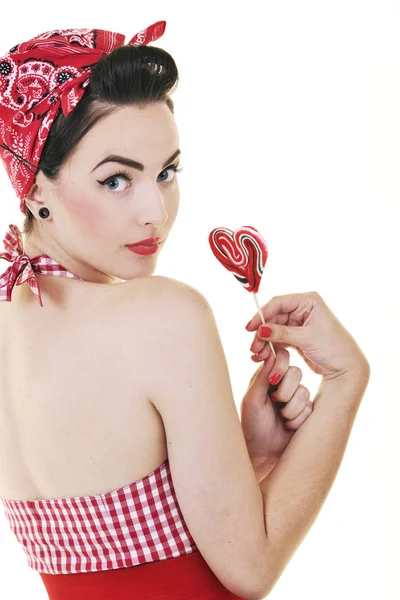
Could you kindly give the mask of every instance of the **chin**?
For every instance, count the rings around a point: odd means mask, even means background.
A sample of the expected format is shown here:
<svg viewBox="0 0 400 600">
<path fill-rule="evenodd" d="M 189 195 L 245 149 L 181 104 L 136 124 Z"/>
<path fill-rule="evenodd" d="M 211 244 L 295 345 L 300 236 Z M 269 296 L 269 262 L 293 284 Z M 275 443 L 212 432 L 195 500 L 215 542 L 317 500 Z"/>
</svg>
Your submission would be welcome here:
<svg viewBox="0 0 400 600">
<path fill-rule="evenodd" d="M 121 272 L 112 274 L 113 278 L 122 280 L 126 281 L 138 278 L 149 277 L 153 275 L 156 267 L 155 261 L 152 261 L 149 265 L 149 261 L 145 262 L 143 260 L 142 264 L 136 264 L 134 268 L 132 267 Z"/>
</svg>

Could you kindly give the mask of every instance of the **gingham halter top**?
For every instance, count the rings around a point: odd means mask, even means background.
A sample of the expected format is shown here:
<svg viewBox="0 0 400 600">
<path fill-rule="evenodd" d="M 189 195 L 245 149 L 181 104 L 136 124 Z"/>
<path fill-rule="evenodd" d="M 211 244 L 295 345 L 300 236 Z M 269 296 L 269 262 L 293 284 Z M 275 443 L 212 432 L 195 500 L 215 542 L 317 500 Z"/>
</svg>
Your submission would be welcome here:
<svg viewBox="0 0 400 600">
<path fill-rule="evenodd" d="M 177 501 L 167 459 L 154 471 L 136 482 L 111 492 L 89 496 L 27 501 L 16 501 L 0 498 L 11 529 L 23 547 L 30 568 L 46 574 L 65 574 L 114 569 L 182 556 L 198 550 L 185 522 Z M 0 256 L 12 263 L 0 278 L 0 300 L 11 301 L 13 286 L 27 282 L 43 307 L 36 273 L 82 279 L 67 270 L 46 254 L 31 259 L 23 254 L 22 237 L 17 225 L 10 225 L 4 241 L 6 250 Z"/>
</svg>

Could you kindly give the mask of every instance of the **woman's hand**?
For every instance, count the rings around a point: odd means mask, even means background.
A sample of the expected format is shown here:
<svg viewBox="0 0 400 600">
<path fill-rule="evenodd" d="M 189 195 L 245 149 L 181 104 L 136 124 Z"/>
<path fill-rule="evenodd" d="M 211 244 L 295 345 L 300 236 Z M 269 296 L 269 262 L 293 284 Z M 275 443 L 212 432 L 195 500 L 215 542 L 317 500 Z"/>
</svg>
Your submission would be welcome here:
<svg viewBox="0 0 400 600">
<path fill-rule="evenodd" d="M 291 347 L 295 349 L 314 373 L 322 375 L 324 380 L 332 379 L 347 373 L 352 374 L 356 377 L 364 377 L 369 374 L 369 364 L 365 356 L 353 337 L 337 318 L 317 292 L 307 292 L 273 297 L 268 303 L 262 306 L 261 311 L 266 322 L 262 324 L 260 315 L 257 313 L 246 327 L 247 331 L 256 331 L 255 338 L 251 347 L 252 351 L 257 353 L 257 360 L 263 360 L 270 352 L 268 340 L 272 342 L 275 349 Z M 272 333 L 268 338 L 262 335 L 259 328 L 266 325 L 271 327 Z"/>
<path fill-rule="evenodd" d="M 264 463 L 277 462 L 292 438 L 293 434 L 305 421 L 313 411 L 313 404 L 310 400 L 310 392 L 305 386 L 301 385 L 302 370 L 295 366 L 289 366 L 290 355 L 287 349 L 277 349 L 275 359 L 271 351 L 264 362 L 252 377 L 247 391 L 240 405 L 241 423 L 249 454 L 254 468 L 260 469 Z M 269 381 L 272 374 L 278 372 L 282 376 L 279 384 L 272 386 Z"/>
<path fill-rule="evenodd" d="M 254 359 L 266 361 L 255 373 L 240 406 L 242 427 L 253 466 L 259 467 L 263 462 L 275 461 L 279 459 L 294 433 L 313 412 L 313 404 L 309 398 L 309 390 L 300 384 L 302 372 L 296 367 L 289 367 L 289 347 L 294 347 L 313 372 L 322 376 L 324 380 L 340 377 L 344 375 L 368 381 L 370 370 L 368 361 L 352 336 L 343 326 L 317 292 L 308 292 L 275 297 L 261 308 L 264 319 L 273 332 L 267 339 L 258 329 L 262 323 L 260 315 L 257 313 L 246 327 L 247 331 L 257 331 L 251 350 L 258 353 Z M 277 389 L 270 395 L 269 377 L 276 372 L 280 373 L 283 377 Z M 268 340 L 273 343 L 276 354 L 276 360 L 271 352 Z M 284 428 L 282 417 L 289 419 L 286 425 L 288 432 Z M 274 399 L 281 401 L 279 405 L 272 404 Z"/>
</svg>

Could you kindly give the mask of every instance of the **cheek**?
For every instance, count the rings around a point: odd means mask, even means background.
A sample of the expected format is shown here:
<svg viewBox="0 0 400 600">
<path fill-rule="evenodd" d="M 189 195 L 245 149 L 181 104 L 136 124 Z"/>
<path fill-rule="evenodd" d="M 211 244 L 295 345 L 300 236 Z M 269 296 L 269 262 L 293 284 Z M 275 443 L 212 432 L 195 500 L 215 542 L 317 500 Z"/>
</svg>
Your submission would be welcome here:
<svg viewBox="0 0 400 600">
<path fill-rule="evenodd" d="M 180 192 L 178 187 L 178 190 L 171 203 L 168 210 L 169 218 L 172 224 L 175 220 L 177 216 L 179 210 L 180 200 Z"/>
<path fill-rule="evenodd" d="M 86 236 L 90 232 L 91 234 L 102 233 L 104 232 L 105 224 L 109 216 L 101 206 L 101 203 L 95 201 L 91 198 L 78 193 L 68 198 L 68 210 L 74 225 L 74 227 L 80 227 Z"/>
</svg>

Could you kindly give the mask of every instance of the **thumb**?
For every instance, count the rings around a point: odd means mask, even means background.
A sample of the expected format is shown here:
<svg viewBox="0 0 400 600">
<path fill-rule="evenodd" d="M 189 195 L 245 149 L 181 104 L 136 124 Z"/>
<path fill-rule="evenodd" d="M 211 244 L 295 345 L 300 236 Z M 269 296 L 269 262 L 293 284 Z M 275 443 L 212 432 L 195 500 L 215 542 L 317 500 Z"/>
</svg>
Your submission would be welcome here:
<svg viewBox="0 0 400 600">
<path fill-rule="evenodd" d="M 270 385 L 269 379 L 273 367 L 275 363 L 275 359 L 272 353 L 263 361 L 259 367 L 254 373 L 251 378 L 249 384 L 248 388 L 255 386 L 261 386 L 264 390 L 269 388 L 271 384 Z"/>
<path fill-rule="evenodd" d="M 307 333 L 303 326 L 294 327 L 276 324 L 265 323 L 260 326 L 257 331 L 257 335 L 261 340 L 285 344 L 302 348 L 307 344 Z"/>
</svg>

